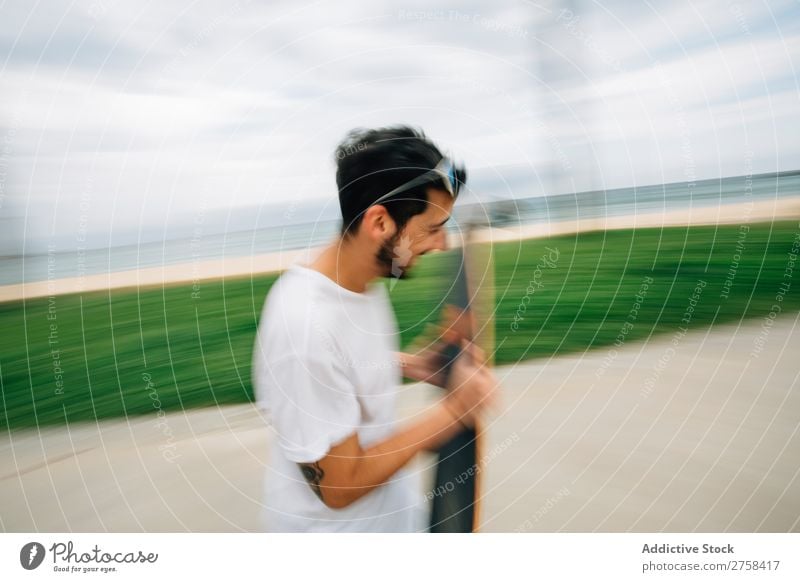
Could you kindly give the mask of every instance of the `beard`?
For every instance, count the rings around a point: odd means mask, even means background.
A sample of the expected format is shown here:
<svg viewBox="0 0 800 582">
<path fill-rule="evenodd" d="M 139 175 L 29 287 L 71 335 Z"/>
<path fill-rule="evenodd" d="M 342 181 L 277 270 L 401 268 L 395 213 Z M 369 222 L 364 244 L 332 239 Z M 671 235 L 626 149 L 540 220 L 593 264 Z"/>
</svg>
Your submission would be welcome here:
<svg viewBox="0 0 800 582">
<path fill-rule="evenodd" d="M 407 279 L 410 275 L 410 260 L 413 256 L 410 250 L 402 248 L 401 241 L 401 232 L 396 234 L 384 241 L 380 248 L 376 254 L 376 260 L 381 268 L 382 276 L 391 279 Z"/>
</svg>

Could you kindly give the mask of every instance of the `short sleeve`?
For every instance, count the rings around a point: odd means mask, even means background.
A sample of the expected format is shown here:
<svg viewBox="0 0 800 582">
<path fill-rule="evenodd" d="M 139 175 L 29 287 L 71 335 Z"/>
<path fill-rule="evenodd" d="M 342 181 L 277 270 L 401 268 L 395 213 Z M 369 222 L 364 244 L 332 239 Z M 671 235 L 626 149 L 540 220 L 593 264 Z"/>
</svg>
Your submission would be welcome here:
<svg viewBox="0 0 800 582">
<path fill-rule="evenodd" d="M 360 408 L 353 384 L 345 374 L 342 364 L 335 359 L 330 351 L 322 349 L 317 355 L 286 355 L 274 362 L 262 361 L 259 373 L 264 395 L 268 402 L 271 422 L 287 459 L 300 463 L 314 462 L 324 457 L 332 446 L 340 443 L 356 431 L 360 423 Z"/>
</svg>

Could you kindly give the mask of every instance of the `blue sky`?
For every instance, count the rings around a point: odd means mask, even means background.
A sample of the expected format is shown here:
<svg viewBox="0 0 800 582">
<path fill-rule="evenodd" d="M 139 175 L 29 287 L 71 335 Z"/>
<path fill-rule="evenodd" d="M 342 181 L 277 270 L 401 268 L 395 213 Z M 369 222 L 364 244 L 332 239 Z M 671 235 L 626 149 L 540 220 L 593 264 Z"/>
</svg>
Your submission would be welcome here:
<svg viewBox="0 0 800 582">
<path fill-rule="evenodd" d="M 471 169 L 473 193 L 478 199 L 627 186 L 800 168 L 800 110 L 797 69 L 800 52 L 800 9 L 796 2 L 491 2 L 213 2 L 203 1 L 129 2 L 98 0 L 57 3 L 12 0 L 0 4 L 0 216 L 6 224 L 23 216 L 26 238 L 70 235 L 81 228 L 100 234 L 114 229 L 148 231 L 197 214 L 237 207 L 320 200 L 335 204 L 333 148 L 349 128 L 399 123 L 418 125 Z M 20 228 L 6 229 L 5 239 L 20 236 Z"/>
</svg>

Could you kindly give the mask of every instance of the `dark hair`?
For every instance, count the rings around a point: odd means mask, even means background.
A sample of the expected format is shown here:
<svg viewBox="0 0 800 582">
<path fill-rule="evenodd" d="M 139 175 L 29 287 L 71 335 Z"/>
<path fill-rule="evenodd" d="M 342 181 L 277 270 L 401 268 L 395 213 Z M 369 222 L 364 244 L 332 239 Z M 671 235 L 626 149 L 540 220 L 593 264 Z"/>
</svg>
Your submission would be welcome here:
<svg viewBox="0 0 800 582">
<path fill-rule="evenodd" d="M 346 236 L 357 231 L 365 212 L 378 198 L 435 167 L 443 157 L 437 146 L 425 136 L 423 131 L 406 126 L 394 126 L 376 129 L 352 129 L 337 148 L 335 154 L 337 169 L 336 177 L 342 220 L 341 233 Z M 410 218 L 425 211 L 428 202 L 427 189 L 436 183 L 435 178 L 431 181 L 404 191 L 381 203 L 395 222 L 398 229 L 402 229 Z M 466 180 L 466 170 L 457 169 L 456 178 L 462 185 Z"/>
</svg>

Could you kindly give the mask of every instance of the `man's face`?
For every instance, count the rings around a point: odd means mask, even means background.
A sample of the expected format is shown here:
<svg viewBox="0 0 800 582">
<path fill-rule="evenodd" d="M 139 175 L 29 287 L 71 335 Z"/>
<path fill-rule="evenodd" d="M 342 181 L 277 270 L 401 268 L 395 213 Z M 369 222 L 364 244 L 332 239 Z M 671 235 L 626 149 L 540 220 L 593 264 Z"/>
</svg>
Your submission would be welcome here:
<svg viewBox="0 0 800 582">
<path fill-rule="evenodd" d="M 406 224 L 403 229 L 387 239 L 380 248 L 376 257 L 382 268 L 384 277 L 400 279 L 406 278 L 416 262 L 418 257 L 432 250 L 445 250 L 447 246 L 445 224 L 448 220 L 453 209 L 454 201 L 447 191 L 431 188 L 427 190 L 428 200 L 427 208 L 423 213 L 413 216 Z"/>
</svg>

